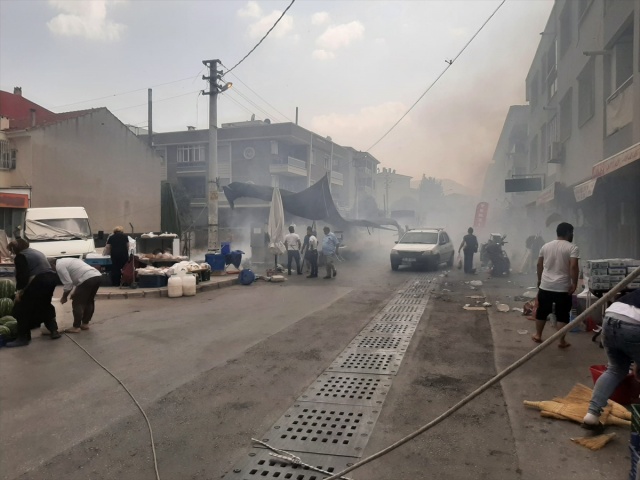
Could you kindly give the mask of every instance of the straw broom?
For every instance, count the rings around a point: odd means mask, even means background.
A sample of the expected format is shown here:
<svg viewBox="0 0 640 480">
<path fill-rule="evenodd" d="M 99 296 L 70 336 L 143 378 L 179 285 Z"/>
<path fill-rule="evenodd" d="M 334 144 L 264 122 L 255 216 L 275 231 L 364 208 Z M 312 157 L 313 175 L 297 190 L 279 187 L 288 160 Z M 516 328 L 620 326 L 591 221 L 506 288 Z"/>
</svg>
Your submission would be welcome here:
<svg viewBox="0 0 640 480">
<path fill-rule="evenodd" d="M 602 424 L 631 428 L 631 422 L 611 415 L 606 418 L 606 421 Z M 568 421 L 577 421 L 578 423 L 582 423 L 582 420 L 574 420 L 576 419 L 566 417 L 560 414 L 548 411 L 542 410 L 541 415 L 542 417 Z"/>
<path fill-rule="evenodd" d="M 615 437 L 617 433 L 610 433 L 591 437 L 587 437 L 571 438 L 571 442 L 572 441 L 593 451 L 601 449 Z"/>
<path fill-rule="evenodd" d="M 531 401 L 524 401 L 524 405 L 529 407 L 536 408 L 543 412 L 548 412 L 576 422 L 581 423 L 588 410 L 588 405 L 566 404 L 550 401 L 541 401 L 537 402 Z M 624 427 L 630 427 L 632 422 L 610 415 L 611 409 L 606 406 L 599 420 L 605 425 L 612 425 Z M 558 418 L 554 416 L 542 415 L 553 418 Z"/>
<path fill-rule="evenodd" d="M 552 400 L 561 403 L 581 403 L 585 402 L 589 403 L 592 397 L 593 391 L 592 389 L 582 384 L 579 383 L 574 386 L 566 397 L 557 397 Z M 631 412 L 622 405 L 616 402 L 609 400 L 607 405 L 611 407 L 611 415 L 627 420 L 631 420 L 632 418 Z"/>
</svg>

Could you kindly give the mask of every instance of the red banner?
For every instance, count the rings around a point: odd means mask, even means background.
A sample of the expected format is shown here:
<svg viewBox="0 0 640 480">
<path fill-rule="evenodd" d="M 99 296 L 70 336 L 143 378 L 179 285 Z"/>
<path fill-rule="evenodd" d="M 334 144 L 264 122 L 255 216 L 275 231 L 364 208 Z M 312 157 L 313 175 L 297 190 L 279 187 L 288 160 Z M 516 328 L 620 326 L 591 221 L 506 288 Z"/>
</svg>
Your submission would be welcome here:
<svg viewBox="0 0 640 480">
<path fill-rule="evenodd" d="M 29 207 L 29 196 L 26 194 L 0 193 L 0 208 L 6 208 L 25 209 Z"/>
<path fill-rule="evenodd" d="M 487 217 L 489 204 L 486 202 L 480 202 L 477 206 L 474 221 L 474 229 L 482 228 L 485 226 Z"/>
</svg>

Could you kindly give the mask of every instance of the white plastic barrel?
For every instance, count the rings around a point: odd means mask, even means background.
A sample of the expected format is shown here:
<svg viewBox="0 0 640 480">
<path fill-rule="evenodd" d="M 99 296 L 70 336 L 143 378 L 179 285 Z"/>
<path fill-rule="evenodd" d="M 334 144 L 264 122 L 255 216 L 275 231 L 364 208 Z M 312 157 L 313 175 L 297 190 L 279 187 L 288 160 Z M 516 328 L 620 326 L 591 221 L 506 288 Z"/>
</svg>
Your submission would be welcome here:
<svg viewBox="0 0 640 480">
<path fill-rule="evenodd" d="M 196 296 L 196 277 L 191 274 L 186 274 L 182 279 L 182 296 Z"/>
<path fill-rule="evenodd" d="M 183 281 L 180 276 L 173 274 L 168 280 L 168 297 L 172 298 L 181 297 L 183 294 Z"/>
</svg>

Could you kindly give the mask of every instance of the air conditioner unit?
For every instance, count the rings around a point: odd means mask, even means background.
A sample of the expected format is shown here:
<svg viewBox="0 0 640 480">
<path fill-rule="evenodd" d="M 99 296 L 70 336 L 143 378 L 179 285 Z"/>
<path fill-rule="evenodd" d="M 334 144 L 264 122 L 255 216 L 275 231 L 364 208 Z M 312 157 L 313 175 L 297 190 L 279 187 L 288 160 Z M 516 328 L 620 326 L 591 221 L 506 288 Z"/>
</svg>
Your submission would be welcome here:
<svg viewBox="0 0 640 480">
<path fill-rule="evenodd" d="M 564 155 L 563 148 L 563 144 L 559 142 L 551 142 L 549 149 L 549 157 L 548 163 L 561 163 L 563 159 Z"/>
</svg>

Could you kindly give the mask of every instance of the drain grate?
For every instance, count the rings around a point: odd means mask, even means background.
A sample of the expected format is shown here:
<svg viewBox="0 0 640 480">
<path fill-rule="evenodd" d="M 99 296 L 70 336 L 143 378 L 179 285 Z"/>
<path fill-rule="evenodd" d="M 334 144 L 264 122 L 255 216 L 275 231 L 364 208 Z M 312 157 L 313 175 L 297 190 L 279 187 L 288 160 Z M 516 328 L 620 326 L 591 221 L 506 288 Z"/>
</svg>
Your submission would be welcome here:
<svg viewBox="0 0 640 480">
<path fill-rule="evenodd" d="M 415 332 L 416 326 L 415 324 L 401 324 L 385 323 L 378 322 L 372 323 L 367 328 L 366 333 L 380 333 L 400 335 L 411 335 Z"/>
<path fill-rule="evenodd" d="M 377 315 L 375 318 L 376 321 L 385 322 L 395 322 L 402 323 L 411 322 L 415 323 L 419 322 L 420 318 L 420 314 L 402 313 L 388 313 L 384 312 Z"/>
<path fill-rule="evenodd" d="M 410 342 L 410 337 L 406 336 L 373 335 L 372 335 L 360 335 L 344 350 L 359 349 L 395 350 L 406 350 Z"/>
<path fill-rule="evenodd" d="M 354 457 L 360 457 L 371 433 L 380 411 L 380 407 L 370 407 L 359 405 L 340 405 L 324 403 L 300 402 L 291 407 L 270 430 L 263 441 L 279 449 L 294 452 L 304 452 Z"/>
<path fill-rule="evenodd" d="M 259 479 L 300 480 L 322 480 L 327 476 L 309 468 L 285 462 L 270 455 L 270 451 L 262 448 L 254 448 L 249 452 L 245 461 L 223 476 L 224 480 L 255 480 Z M 354 458 L 304 453 L 295 454 L 300 457 L 302 462 L 331 473 L 337 473 L 352 465 L 356 461 Z"/>
<path fill-rule="evenodd" d="M 408 298 L 404 298 L 400 297 L 390 302 L 390 304 L 395 305 L 416 305 L 425 306 L 427 302 L 426 299 L 422 299 L 414 297 Z"/>
<path fill-rule="evenodd" d="M 352 372 L 382 374 L 396 374 L 398 370 L 404 354 L 397 352 L 382 352 L 372 353 L 364 352 L 344 351 L 327 369 L 327 371 L 336 372 Z"/>
<path fill-rule="evenodd" d="M 422 314 L 424 310 L 424 306 L 397 305 L 391 305 L 385 307 L 384 311 L 391 313 L 405 313 Z"/>
<path fill-rule="evenodd" d="M 338 373 L 323 373 L 297 400 L 304 402 L 318 402 L 340 404 L 373 406 L 382 404 L 391 386 L 392 377 L 379 375 Z"/>
</svg>

